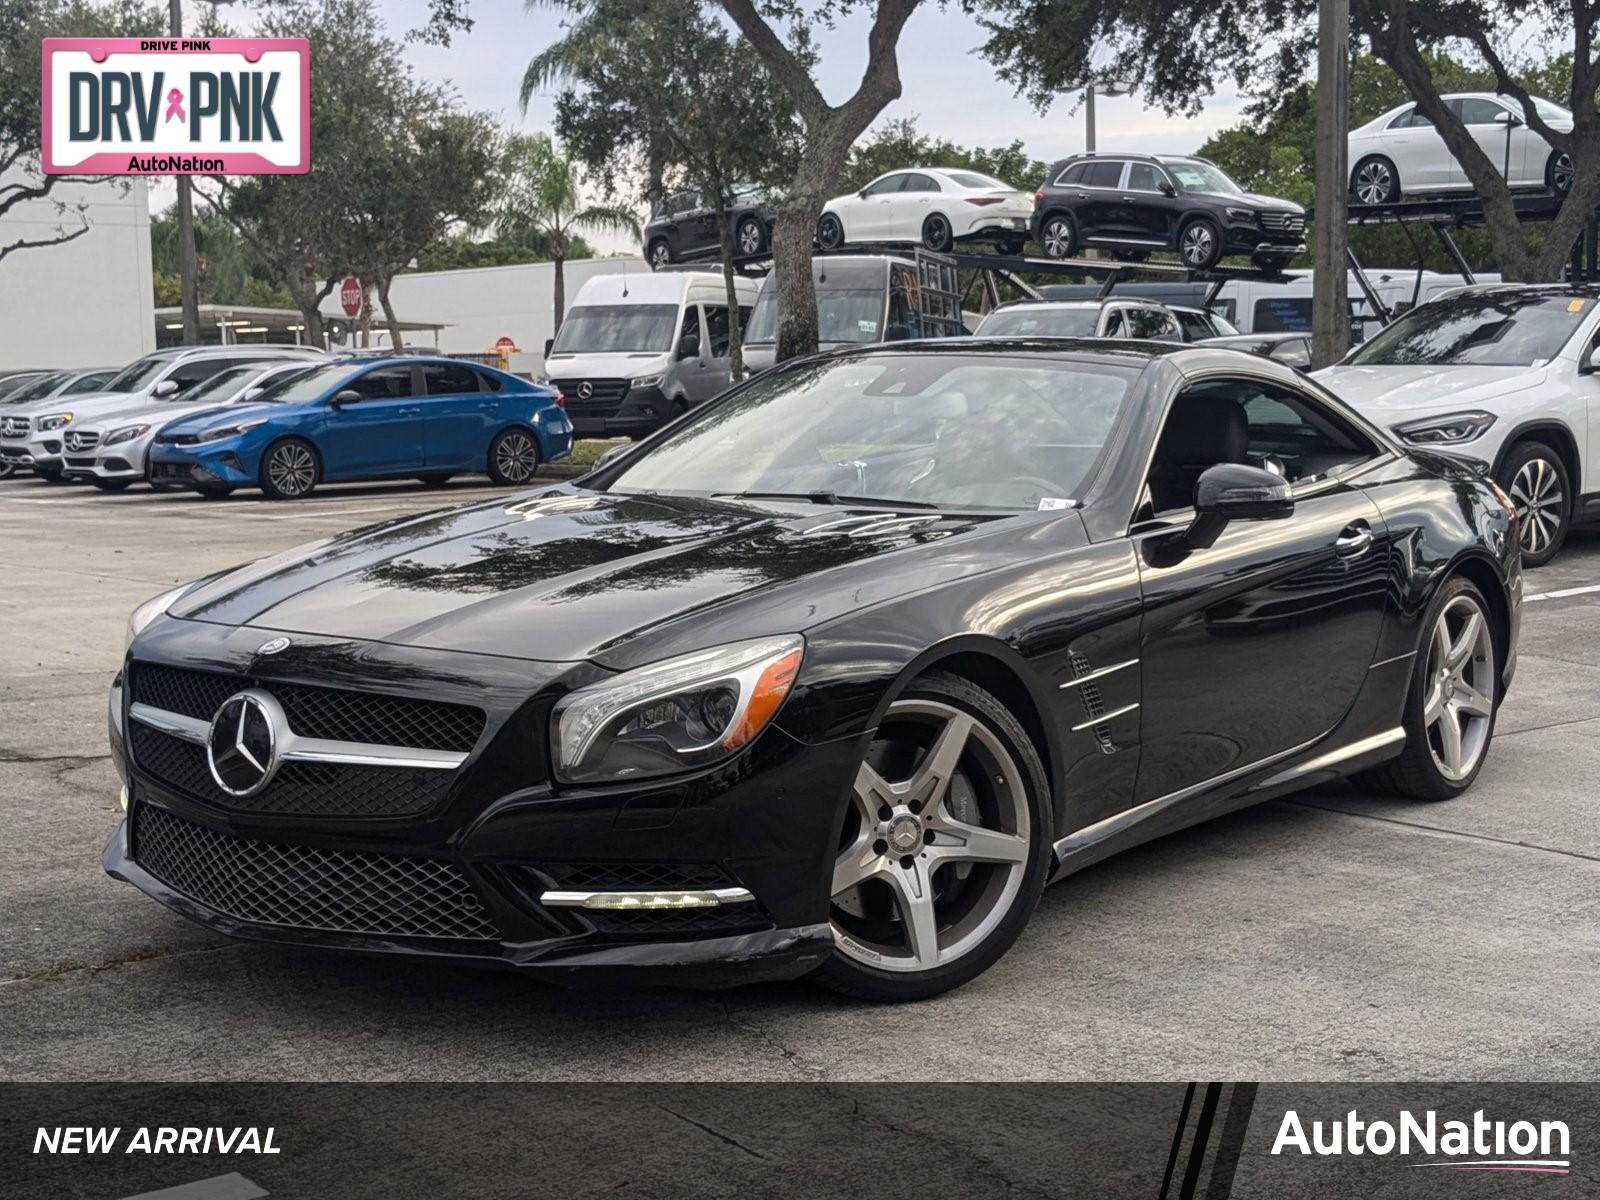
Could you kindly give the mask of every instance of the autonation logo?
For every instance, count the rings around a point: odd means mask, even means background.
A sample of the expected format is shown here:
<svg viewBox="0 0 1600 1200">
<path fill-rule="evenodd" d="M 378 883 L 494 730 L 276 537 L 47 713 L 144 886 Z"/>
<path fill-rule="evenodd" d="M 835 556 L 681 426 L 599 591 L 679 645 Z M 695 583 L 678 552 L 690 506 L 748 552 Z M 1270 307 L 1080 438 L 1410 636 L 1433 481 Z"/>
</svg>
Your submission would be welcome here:
<svg viewBox="0 0 1600 1200">
<path fill-rule="evenodd" d="M 1410 1163 L 1411 1167 L 1434 1167 L 1460 1170 L 1567 1174 L 1570 1168 L 1570 1132 L 1563 1121 L 1491 1121 L 1482 1109 L 1473 1113 L 1470 1121 L 1441 1119 L 1433 1109 L 1419 1115 L 1401 1109 L 1394 1120 L 1363 1120 L 1355 1110 L 1333 1121 L 1312 1120 L 1307 1127 L 1296 1110 L 1286 1110 L 1271 1152 L 1274 1156 L 1296 1151 L 1304 1156 L 1423 1155 L 1440 1161 Z"/>
</svg>

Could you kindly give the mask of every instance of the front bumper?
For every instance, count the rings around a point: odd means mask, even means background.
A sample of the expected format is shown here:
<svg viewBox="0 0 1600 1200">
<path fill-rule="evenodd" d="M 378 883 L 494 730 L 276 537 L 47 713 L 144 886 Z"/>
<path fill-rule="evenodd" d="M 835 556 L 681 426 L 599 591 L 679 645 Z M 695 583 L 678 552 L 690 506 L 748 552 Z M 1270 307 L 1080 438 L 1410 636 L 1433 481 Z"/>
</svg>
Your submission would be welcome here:
<svg viewBox="0 0 1600 1200">
<path fill-rule="evenodd" d="M 104 869 L 188 918 L 233 937 L 600 977 L 634 975 L 707 986 L 796 977 L 816 968 L 832 950 L 827 891 L 836 834 L 861 748 L 858 736 L 813 745 L 774 725 L 735 759 L 698 773 L 624 786 L 574 788 L 552 780 L 543 761 L 549 710 L 568 680 L 594 667 L 530 663 L 375 645 L 343 650 L 297 634 L 301 663 L 292 678 L 265 678 L 252 661 L 264 631 L 194 628 L 196 622 L 170 621 L 142 636 L 130 680 L 145 662 L 171 662 L 161 644 L 187 646 L 186 660 L 214 672 L 234 659 L 240 686 L 369 689 L 403 669 L 413 697 L 475 703 L 489 715 L 472 751 L 435 797 L 411 815 L 383 816 L 255 810 L 163 767 L 139 736 L 148 727 L 129 715 L 138 684 L 113 688 L 109 717 L 113 762 L 129 787 L 129 817 L 105 851 Z M 722 886 L 746 890 L 750 900 L 705 910 L 597 912 L 558 905 L 547 893 L 569 891 L 673 892 Z M 369 665 L 333 679 L 341 657 Z M 321 660 L 330 670 L 308 678 L 305 666 Z"/>
<path fill-rule="evenodd" d="M 59 435 L 51 436 L 46 435 L 22 441 L 11 441 L 0 443 L 0 459 L 15 466 L 49 470 L 59 470 L 63 468 L 62 453 L 62 441 Z"/>
<path fill-rule="evenodd" d="M 674 415 L 674 405 L 659 387 L 637 388 L 629 386 L 619 400 L 591 402 L 569 395 L 566 401 L 566 414 L 572 425 L 574 438 L 642 437 L 652 433 L 670 421 Z"/>
<path fill-rule="evenodd" d="M 148 475 L 153 483 L 198 487 L 216 486 L 237 487 L 254 486 L 258 481 L 255 456 L 246 454 L 235 438 L 195 446 L 153 445 L 148 452 Z"/>
<path fill-rule="evenodd" d="M 109 445 L 102 444 L 94 450 L 81 454 L 66 452 L 63 459 L 64 473 L 69 477 L 85 479 L 92 478 L 112 480 L 139 480 L 145 477 L 150 440 L 146 437 Z"/>
</svg>

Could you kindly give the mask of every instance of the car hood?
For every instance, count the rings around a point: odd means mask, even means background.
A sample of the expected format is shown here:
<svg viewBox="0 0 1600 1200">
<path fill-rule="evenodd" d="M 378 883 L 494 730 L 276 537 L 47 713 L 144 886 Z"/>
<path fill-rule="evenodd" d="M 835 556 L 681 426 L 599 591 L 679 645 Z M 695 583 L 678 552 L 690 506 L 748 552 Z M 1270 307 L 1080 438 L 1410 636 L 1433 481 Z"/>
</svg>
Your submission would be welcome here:
<svg viewBox="0 0 1600 1200">
<path fill-rule="evenodd" d="M 1009 517 L 798 505 L 793 508 L 657 495 L 609 495 L 564 485 L 522 497 L 410 517 L 346 534 L 240 568 L 196 587 L 171 607 L 173 617 L 269 630 L 546 661 L 597 660 L 624 666 L 632 655 L 620 648 L 650 633 L 655 647 L 693 649 L 682 637 L 702 637 L 701 645 L 782 631 L 801 631 L 848 610 L 994 563 L 966 549 L 971 537 L 1018 527 Z M 945 559 L 919 572 L 917 560 L 946 546 Z M 714 631 L 688 618 L 716 613 Z M 896 569 L 876 561 L 892 554 L 902 559 Z"/>
<path fill-rule="evenodd" d="M 1281 198 L 1252 193 L 1211 193 L 1190 193 L 1201 195 L 1221 203 L 1231 203 L 1239 206 L 1269 211 L 1280 211 L 1303 215 L 1305 211 L 1304 207 L 1296 203 Z"/>
<path fill-rule="evenodd" d="M 1359 411 L 1384 424 L 1439 413 L 1461 411 L 1477 407 L 1490 407 L 1505 396 L 1544 385 L 1548 372 L 1545 367 L 1436 365 L 1394 366 L 1336 365 L 1314 373 L 1313 377 Z"/>
<path fill-rule="evenodd" d="M 184 415 L 164 426 L 163 432 L 170 434 L 182 433 L 193 434 L 228 428 L 243 421 L 261 417 L 272 418 L 293 410 L 299 406 L 280 403 L 237 403 L 213 407 L 208 407 Z"/>
<path fill-rule="evenodd" d="M 143 422 L 158 426 L 204 414 L 216 412 L 220 405 L 199 405 L 168 401 L 148 401 L 143 403 L 134 402 L 126 407 L 119 407 L 94 414 L 92 426 L 81 419 L 75 419 L 74 425 L 81 428 L 95 428 L 108 431 L 118 425 L 134 422 Z"/>
<path fill-rule="evenodd" d="M 86 414 L 96 414 L 115 411 L 119 407 L 136 405 L 144 401 L 143 393 L 88 393 L 67 397 L 60 396 L 19 405 L 1 406 L 4 416 L 29 417 L 48 415 L 59 412 L 73 412 L 76 421 Z"/>
</svg>

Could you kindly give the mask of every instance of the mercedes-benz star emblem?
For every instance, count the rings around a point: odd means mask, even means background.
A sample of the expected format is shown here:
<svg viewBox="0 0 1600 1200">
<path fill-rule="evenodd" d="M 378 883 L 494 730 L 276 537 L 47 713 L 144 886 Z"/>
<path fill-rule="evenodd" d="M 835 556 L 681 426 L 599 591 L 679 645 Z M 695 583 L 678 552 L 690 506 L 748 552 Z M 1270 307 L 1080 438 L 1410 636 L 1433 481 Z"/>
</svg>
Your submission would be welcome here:
<svg viewBox="0 0 1600 1200">
<path fill-rule="evenodd" d="M 585 380 L 578 385 L 577 392 L 578 397 L 582 399 L 591 399 L 594 391 L 593 384 L 589 381 Z"/>
<path fill-rule="evenodd" d="M 280 731 L 287 727 L 281 708 L 270 694 L 252 689 L 232 695 L 218 708 L 211 722 L 207 740 L 207 759 L 211 775 L 220 788 L 232 796 L 247 797 L 261 790 L 270 782 L 279 764 Z"/>
<path fill-rule="evenodd" d="M 271 639 L 263 643 L 256 652 L 258 656 L 267 656 L 274 655 L 289 647 L 292 639 L 280 636 Z"/>
</svg>

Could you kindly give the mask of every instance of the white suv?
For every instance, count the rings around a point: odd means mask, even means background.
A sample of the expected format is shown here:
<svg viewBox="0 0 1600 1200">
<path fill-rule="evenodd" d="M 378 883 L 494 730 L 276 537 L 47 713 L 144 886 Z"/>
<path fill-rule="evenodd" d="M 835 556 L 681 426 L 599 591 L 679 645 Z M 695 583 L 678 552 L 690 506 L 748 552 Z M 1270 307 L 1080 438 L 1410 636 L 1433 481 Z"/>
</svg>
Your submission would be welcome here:
<svg viewBox="0 0 1600 1200">
<path fill-rule="evenodd" d="M 1374 421 L 1391 429 L 1405 444 L 1476 461 L 1511 497 L 1517 507 L 1525 565 L 1541 566 L 1555 556 L 1573 523 L 1600 516 L 1600 287 L 1573 285 L 1494 285 L 1455 288 L 1411 310 L 1331 367 L 1315 373 L 1320 382 Z"/>
</svg>

